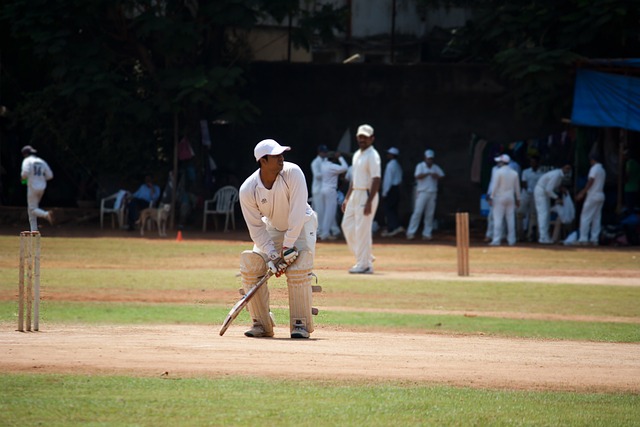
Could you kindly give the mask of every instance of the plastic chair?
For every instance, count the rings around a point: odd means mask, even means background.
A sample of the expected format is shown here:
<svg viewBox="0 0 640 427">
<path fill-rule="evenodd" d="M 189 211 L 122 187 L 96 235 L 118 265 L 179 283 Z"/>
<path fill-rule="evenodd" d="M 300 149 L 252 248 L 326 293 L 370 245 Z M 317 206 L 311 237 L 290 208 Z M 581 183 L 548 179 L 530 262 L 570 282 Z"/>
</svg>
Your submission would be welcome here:
<svg viewBox="0 0 640 427">
<path fill-rule="evenodd" d="M 126 199 L 129 195 L 129 191 L 121 190 L 113 194 L 102 199 L 100 205 L 100 222 L 101 230 L 104 226 L 104 215 L 111 215 L 112 228 L 115 228 L 115 222 L 117 218 L 118 228 L 124 228 L 124 224 L 126 205 Z"/>
<path fill-rule="evenodd" d="M 226 186 L 219 189 L 211 200 L 206 200 L 204 203 L 203 226 L 203 232 L 206 231 L 208 215 L 214 215 L 214 221 L 216 221 L 216 229 L 217 227 L 217 215 L 225 215 L 225 222 L 224 231 L 228 231 L 229 220 L 231 220 L 232 228 L 235 229 L 235 218 L 234 211 L 235 205 L 238 200 L 238 190 L 232 186 Z"/>
</svg>

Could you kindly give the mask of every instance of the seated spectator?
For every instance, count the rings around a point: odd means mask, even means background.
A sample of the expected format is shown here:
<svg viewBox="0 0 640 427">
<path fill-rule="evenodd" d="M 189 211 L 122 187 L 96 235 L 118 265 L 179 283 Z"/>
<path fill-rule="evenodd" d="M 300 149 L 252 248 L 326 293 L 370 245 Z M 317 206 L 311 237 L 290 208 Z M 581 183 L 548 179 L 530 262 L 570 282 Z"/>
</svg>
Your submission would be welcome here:
<svg viewBox="0 0 640 427">
<path fill-rule="evenodd" d="M 160 197 L 160 190 L 159 186 L 154 184 L 151 175 L 145 176 L 145 181 L 131 197 L 130 201 L 128 203 L 128 230 L 132 232 L 135 228 L 135 224 L 139 217 L 139 212 L 143 209 L 149 207 L 152 203 L 156 203 Z"/>
</svg>

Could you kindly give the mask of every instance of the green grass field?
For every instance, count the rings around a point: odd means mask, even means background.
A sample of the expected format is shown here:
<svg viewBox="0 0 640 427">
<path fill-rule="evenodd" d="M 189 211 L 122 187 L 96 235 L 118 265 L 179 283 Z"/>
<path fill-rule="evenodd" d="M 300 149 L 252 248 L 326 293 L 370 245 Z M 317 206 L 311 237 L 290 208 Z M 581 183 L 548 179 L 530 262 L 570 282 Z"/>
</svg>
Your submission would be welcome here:
<svg viewBox="0 0 640 427">
<path fill-rule="evenodd" d="M 266 425 L 524 425 L 627 426 L 640 425 L 640 389 L 626 393 L 534 391 L 465 388 L 396 381 L 373 382 L 309 381 L 245 378 L 151 378 L 104 374 L 96 375 L 33 374 L 1 372 L 0 425 L 14 426 L 49 425 Z M 472 280 L 456 277 L 455 247 L 443 245 L 376 245 L 376 275 L 363 277 L 345 274 L 351 260 L 344 244 L 327 244 L 319 245 L 315 268 L 324 292 L 314 298 L 321 311 L 315 328 L 336 327 L 357 330 L 416 333 L 479 334 L 490 336 L 553 340 L 640 343 L 640 253 L 628 249 L 500 248 L 472 247 L 470 252 Z M 133 238 L 43 238 L 41 278 L 43 289 L 41 328 L 51 324 L 219 324 L 238 297 L 237 255 L 248 246 L 247 242 L 189 241 L 180 242 Z M 0 325 L 6 329 L 16 328 L 17 237 L 0 235 Z M 270 284 L 277 323 L 288 322 L 285 281 L 281 278 Z M 249 324 L 249 318 L 243 313 L 235 322 Z M 482 278 L 505 274 L 499 281 Z"/>
</svg>

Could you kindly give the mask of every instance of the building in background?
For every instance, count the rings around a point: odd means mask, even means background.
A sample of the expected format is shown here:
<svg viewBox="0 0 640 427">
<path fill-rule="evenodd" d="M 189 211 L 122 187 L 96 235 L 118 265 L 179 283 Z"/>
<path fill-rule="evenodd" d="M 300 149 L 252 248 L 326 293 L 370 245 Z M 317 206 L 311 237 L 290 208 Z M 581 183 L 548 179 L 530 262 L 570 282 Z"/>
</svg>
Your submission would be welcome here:
<svg viewBox="0 0 640 427">
<path fill-rule="evenodd" d="M 415 0 L 320 0 L 302 2 L 306 10 L 318 10 L 324 6 L 331 5 L 336 9 L 343 8 L 346 19 L 343 32 L 334 32 L 335 40 L 330 43 L 323 43 L 319 39 L 313 43 L 310 50 L 296 47 L 291 36 L 293 31 L 300 23 L 297 17 L 286 18 L 280 23 L 267 19 L 260 25 L 247 32 L 235 32 L 238 41 L 246 44 L 246 51 L 253 61 L 276 61 L 330 63 L 339 63 L 356 55 L 352 62 L 379 63 L 398 63 L 441 62 L 456 53 L 449 45 L 455 30 L 464 25 L 471 17 L 471 11 L 463 8 L 427 8 L 421 5 Z"/>
</svg>

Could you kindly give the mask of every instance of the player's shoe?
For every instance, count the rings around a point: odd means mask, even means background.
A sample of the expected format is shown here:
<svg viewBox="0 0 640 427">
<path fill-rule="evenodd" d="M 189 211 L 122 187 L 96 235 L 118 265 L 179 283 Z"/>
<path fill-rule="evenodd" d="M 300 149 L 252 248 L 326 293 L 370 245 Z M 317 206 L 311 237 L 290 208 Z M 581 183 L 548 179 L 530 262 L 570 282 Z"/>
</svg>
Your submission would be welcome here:
<svg viewBox="0 0 640 427">
<path fill-rule="evenodd" d="M 357 266 L 353 266 L 349 271 L 350 274 L 373 274 L 373 268 L 369 267 L 363 268 Z"/>
<path fill-rule="evenodd" d="M 248 337 L 260 338 L 261 337 L 272 337 L 274 336 L 273 332 L 267 333 L 262 325 L 258 324 L 254 324 L 251 329 L 245 331 L 244 335 Z"/>
<path fill-rule="evenodd" d="M 55 221 L 55 215 L 53 211 L 48 211 L 46 215 L 46 218 L 50 225 L 54 225 Z"/>
<path fill-rule="evenodd" d="M 307 330 L 300 326 L 295 326 L 292 331 L 291 334 L 291 338 L 296 339 L 302 339 L 309 338 L 310 334 Z"/>
</svg>

